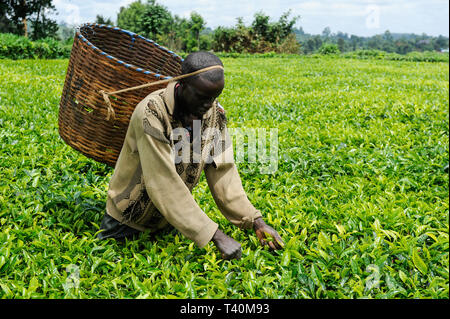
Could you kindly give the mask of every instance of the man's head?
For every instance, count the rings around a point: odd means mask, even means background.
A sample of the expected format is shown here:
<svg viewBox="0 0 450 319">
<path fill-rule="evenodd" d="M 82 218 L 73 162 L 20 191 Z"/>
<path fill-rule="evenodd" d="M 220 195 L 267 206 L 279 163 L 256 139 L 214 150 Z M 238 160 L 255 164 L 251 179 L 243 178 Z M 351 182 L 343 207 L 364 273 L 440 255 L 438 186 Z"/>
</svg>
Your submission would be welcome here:
<svg viewBox="0 0 450 319">
<path fill-rule="evenodd" d="M 185 112 L 193 115 L 198 118 L 201 118 L 209 109 L 214 101 L 221 93 L 224 87 L 224 73 L 222 69 L 213 69 L 191 77 L 185 78 L 180 81 L 181 87 L 178 96 Z M 218 65 L 223 66 L 222 61 L 212 53 L 201 51 L 189 54 L 182 63 L 182 74 L 187 74 L 211 66 Z"/>
</svg>

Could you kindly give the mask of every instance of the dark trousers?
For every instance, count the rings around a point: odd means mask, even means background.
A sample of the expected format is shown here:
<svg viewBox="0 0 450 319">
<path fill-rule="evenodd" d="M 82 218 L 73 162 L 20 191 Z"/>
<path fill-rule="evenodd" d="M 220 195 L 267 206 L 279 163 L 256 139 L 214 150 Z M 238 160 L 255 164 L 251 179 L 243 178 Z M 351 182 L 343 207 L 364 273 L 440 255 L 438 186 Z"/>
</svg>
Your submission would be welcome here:
<svg viewBox="0 0 450 319">
<path fill-rule="evenodd" d="M 105 212 L 104 216 L 99 229 L 104 230 L 98 234 L 96 238 L 103 239 L 112 238 L 121 240 L 128 239 L 132 239 L 136 238 L 140 231 L 121 223 L 109 215 Z"/>
</svg>

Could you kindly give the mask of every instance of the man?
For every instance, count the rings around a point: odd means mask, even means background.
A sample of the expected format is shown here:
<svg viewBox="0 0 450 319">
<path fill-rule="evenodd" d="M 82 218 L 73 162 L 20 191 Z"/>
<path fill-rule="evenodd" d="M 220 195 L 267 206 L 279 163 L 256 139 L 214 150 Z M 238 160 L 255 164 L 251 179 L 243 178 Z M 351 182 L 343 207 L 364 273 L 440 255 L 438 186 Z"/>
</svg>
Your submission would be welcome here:
<svg viewBox="0 0 450 319">
<path fill-rule="evenodd" d="M 222 232 L 215 223 L 202 211 L 193 198 L 191 192 L 204 170 L 208 185 L 221 213 L 233 224 L 244 229 L 253 228 L 262 245 L 267 245 L 273 250 L 282 248 L 283 242 L 278 233 L 263 221 L 261 213 L 249 201 L 244 190 L 234 162 L 231 142 L 226 127 L 225 111 L 216 100 L 224 88 L 224 78 L 223 65 L 219 58 L 208 52 L 195 52 L 186 57 L 182 64 L 182 74 L 188 74 L 211 66 L 222 66 L 183 79 L 177 82 L 170 82 L 166 88 L 151 93 L 137 105 L 132 115 L 123 146 L 115 166 L 115 171 L 110 181 L 106 206 L 106 213 L 102 221 L 99 238 L 123 238 L 132 236 L 144 230 L 156 231 L 171 225 L 202 248 L 210 241 L 214 242 L 224 259 L 239 259 L 241 255 L 241 245 L 236 241 Z M 173 158 L 181 153 L 183 160 Z M 266 234 L 270 235 L 275 240 L 268 240 Z"/>
</svg>

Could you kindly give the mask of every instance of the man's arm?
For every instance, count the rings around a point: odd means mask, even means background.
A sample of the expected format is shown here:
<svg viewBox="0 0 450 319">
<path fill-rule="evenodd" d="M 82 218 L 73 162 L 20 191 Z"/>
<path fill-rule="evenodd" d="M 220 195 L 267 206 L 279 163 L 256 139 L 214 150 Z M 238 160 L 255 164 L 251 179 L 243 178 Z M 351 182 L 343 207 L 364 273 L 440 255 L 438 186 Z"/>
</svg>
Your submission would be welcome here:
<svg viewBox="0 0 450 319">
<path fill-rule="evenodd" d="M 248 199 L 244 189 L 234 161 L 232 143 L 227 129 L 225 128 L 222 133 L 221 139 L 224 141 L 224 149 L 220 150 L 219 154 L 214 154 L 213 162 L 205 167 L 205 174 L 210 191 L 221 213 L 234 225 L 244 229 L 248 229 L 252 228 L 255 219 L 262 216 L 259 210 L 254 207 Z"/>
<path fill-rule="evenodd" d="M 231 139 L 226 128 L 222 133 L 222 138 L 225 142 L 225 148 L 222 153 L 214 157 L 214 163 L 206 167 L 205 173 L 209 188 L 216 203 L 219 209 L 226 218 L 235 225 L 241 228 L 253 228 L 262 246 L 267 245 L 272 249 L 281 249 L 284 245 L 283 241 L 276 231 L 265 223 L 259 210 L 254 207 L 248 199 L 244 189 L 238 172 L 234 160 Z M 275 240 L 268 240 L 270 236 Z"/>
</svg>

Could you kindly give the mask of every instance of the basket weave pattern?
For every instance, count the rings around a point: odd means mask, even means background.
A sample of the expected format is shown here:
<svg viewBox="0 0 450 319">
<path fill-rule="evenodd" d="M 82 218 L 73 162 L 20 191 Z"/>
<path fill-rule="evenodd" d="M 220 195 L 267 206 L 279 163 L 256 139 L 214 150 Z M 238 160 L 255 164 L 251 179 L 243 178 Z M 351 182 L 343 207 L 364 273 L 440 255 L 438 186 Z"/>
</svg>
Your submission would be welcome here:
<svg viewBox="0 0 450 319">
<path fill-rule="evenodd" d="M 107 121 L 108 111 L 102 96 L 100 90 L 111 92 L 147 83 L 171 78 L 181 74 L 181 66 L 182 58 L 173 52 L 148 39 L 128 31 L 108 26 L 96 24 L 85 24 L 78 28 L 76 32 L 60 102 L 58 122 L 60 135 L 65 142 L 88 157 L 105 164 L 114 167 L 123 144 L 130 118 L 137 104 L 146 96 L 156 90 L 163 88 L 168 84 L 163 84 L 137 90 L 122 93 L 109 97 L 116 116 Z"/>
</svg>

